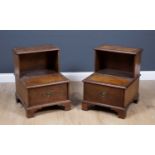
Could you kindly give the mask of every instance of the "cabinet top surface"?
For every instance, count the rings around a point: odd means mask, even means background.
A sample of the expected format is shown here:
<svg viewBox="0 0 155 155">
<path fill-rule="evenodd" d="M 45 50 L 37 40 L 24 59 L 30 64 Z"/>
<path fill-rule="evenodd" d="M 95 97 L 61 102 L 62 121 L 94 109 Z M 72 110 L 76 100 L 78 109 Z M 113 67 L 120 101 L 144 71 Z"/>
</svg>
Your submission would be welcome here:
<svg viewBox="0 0 155 155">
<path fill-rule="evenodd" d="M 12 50 L 16 53 L 14 54 L 23 54 L 34 53 L 43 52 L 52 51 L 56 51 L 57 49 L 57 51 L 61 50 L 53 45 L 49 44 L 45 45 L 43 45 L 32 47 L 27 47 L 19 48 L 15 48 Z"/>
<path fill-rule="evenodd" d="M 64 83 L 64 82 L 68 82 L 68 79 L 61 74 L 59 73 L 50 73 L 52 74 L 48 74 L 36 76 L 23 76 L 21 79 L 21 80 L 27 89 L 28 88 L 32 88 L 44 86 L 55 84 Z"/>
<path fill-rule="evenodd" d="M 135 55 L 139 53 L 140 52 L 142 52 L 142 49 L 140 48 L 132 48 L 116 45 L 110 45 L 106 44 L 108 45 L 104 44 L 106 45 L 102 45 L 95 48 L 95 50 L 97 50 L 109 52 L 114 52 L 118 53 L 131 54 Z"/>
<path fill-rule="evenodd" d="M 118 76 L 111 75 L 99 73 L 93 73 L 93 74 L 89 76 L 89 77 L 84 80 L 84 82 L 96 83 L 97 84 L 106 85 L 116 87 L 124 88 L 128 87 L 133 80 L 133 78 L 122 77 Z"/>
</svg>

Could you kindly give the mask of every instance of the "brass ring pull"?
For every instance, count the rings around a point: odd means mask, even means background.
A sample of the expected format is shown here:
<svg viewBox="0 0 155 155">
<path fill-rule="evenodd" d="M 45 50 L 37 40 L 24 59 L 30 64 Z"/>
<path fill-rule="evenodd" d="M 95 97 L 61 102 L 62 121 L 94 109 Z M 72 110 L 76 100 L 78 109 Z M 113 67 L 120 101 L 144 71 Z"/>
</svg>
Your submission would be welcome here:
<svg viewBox="0 0 155 155">
<path fill-rule="evenodd" d="M 101 91 L 101 96 L 104 97 L 107 95 L 107 92 L 103 91 L 102 93 Z"/>
<path fill-rule="evenodd" d="M 51 92 L 47 92 L 42 95 L 45 96 L 49 97 L 53 96 L 53 93 Z"/>
</svg>

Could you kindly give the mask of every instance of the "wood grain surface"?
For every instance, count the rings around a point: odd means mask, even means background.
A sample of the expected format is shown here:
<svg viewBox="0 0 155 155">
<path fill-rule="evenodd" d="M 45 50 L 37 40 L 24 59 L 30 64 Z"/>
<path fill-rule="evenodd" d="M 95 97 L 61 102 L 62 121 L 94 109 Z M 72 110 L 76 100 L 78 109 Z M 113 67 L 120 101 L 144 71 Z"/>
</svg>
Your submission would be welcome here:
<svg viewBox="0 0 155 155">
<path fill-rule="evenodd" d="M 113 76 L 106 74 L 96 73 L 94 73 L 88 77 L 87 80 L 87 81 L 94 82 L 98 82 L 100 84 L 104 83 L 106 86 L 106 84 L 114 86 L 126 87 L 131 83 L 133 79 L 131 78 L 117 76 Z"/>
</svg>

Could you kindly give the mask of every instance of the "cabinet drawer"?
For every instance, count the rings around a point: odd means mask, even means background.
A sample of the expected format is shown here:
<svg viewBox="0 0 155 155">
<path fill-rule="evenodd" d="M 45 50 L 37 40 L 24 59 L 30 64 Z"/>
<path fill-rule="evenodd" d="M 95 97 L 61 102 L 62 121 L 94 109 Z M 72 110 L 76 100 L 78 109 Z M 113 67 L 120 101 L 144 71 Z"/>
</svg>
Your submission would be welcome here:
<svg viewBox="0 0 155 155">
<path fill-rule="evenodd" d="M 84 100 L 100 103 L 106 104 L 109 105 L 118 106 L 122 107 L 123 106 L 124 94 L 124 90 L 119 88 L 115 88 L 101 85 L 94 84 L 84 83 Z"/>
<path fill-rule="evenodd" d="M 68 94 L 67 84 L 59 84 L 57 85 L 47 86 L 35 88 L 33 88 L 29 90 L 29 94 L 30 106 L 39 105 L 55 102 L 60 101 L 67 100 Z"/>
</svg>

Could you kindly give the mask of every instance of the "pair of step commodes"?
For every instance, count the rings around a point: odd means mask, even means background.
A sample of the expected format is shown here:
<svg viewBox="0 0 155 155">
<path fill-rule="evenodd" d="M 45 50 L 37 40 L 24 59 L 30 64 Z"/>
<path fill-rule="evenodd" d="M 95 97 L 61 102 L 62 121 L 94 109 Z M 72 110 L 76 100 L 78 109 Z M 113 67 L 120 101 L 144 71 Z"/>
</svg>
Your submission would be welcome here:
<svg viewBox="0 0 155 155">
<path fill-rule="evenodd" d="M 84 80 L 84 95 L 82 105 L 82 109 L 86 111 L 90 109 L 92 105 L 97 105 L 109 108 L 113 110 L 117 113 L 120 118 L 125 118 L 126 116 L 127 109 L 130 103 L 134 102 L 137 103 L 139 96 L 139 86 L 140 68 L 142 48 L 129 48 L 120 46 L 112 45 L 101 45 L 95 49 L 95 72 Z M 60 105 L 66 110 L 71 110 L 71 102 L 69 98 L 69 80 L 64 76 L 60 73 L 59 66 L 59 53 L 60 49 L 52 45 L 45 45 L 41 46 L 27 48 L 17 48 L 13 49 L 14 55 L 15 72 L 16 88 L 16 101 L 21 102 L 25 109 L 27 117 L 33 117 L 36 112 L 42 108 L 51 106 L 56 105 Z"/>
</svg>

